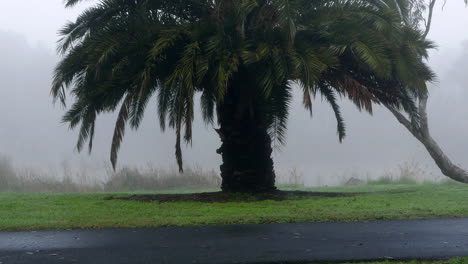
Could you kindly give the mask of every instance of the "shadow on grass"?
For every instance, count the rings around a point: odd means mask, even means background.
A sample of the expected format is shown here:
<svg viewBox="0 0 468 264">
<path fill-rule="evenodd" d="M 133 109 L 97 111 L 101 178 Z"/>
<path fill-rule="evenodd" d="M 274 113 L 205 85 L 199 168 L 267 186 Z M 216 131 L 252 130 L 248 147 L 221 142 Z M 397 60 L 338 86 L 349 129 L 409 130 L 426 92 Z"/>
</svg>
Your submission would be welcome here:
<svg viewBox="0 0 468 264">
<path fill-rule="evenodd" d="M 182 194 L 137 194 L 129 196 L 119 197 L 111 196 L 104 199 L 109 200 L 122 200 L 146 202 L 158 202 L 162 203 L 173 202 L 201 202 L 205 203 L 226 202 L 252 202 L 270 200 L 278 201 L 306 199 L 316 197 L 348 197 L 357 195 L 363 193 L 337 192 L 319 192 L 297 191 L 276 191 L 273 192 L 253 194 L 249 193 L 233 193 L 213 192 Z"/>
</svg>

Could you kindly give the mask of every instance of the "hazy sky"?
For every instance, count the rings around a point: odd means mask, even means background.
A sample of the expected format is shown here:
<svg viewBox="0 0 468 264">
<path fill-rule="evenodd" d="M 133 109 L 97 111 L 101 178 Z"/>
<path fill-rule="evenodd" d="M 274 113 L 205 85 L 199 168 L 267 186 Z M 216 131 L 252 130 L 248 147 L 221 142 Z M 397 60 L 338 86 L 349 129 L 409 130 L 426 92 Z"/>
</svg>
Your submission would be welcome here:
<svg viewBox="0 0 468 264">
<path fill-rule="evenodd" d="M 62 0 L 22 0 L 6 1 L 0 1 L 0 30 L 15 32 L 23 35 L 33 45 L 40 43 L 45 46 L 52 49 L 57 39 L 57 30 L 68 20 L 73 20 L 79 12 L 96 1 L 91 0 L 85 1 L 73 8 L 64 8 Z M 450 46 L 457 46 L 464 38 L 463 30 L 467 30 L 468 21 L 468 17 L 462 0 L 450 0 L 442 11 L 442 0 L 440 0 L 439 6 L 436 10 L 434 17 L 435 21 L 432 31 L 431 38 L 436 40 L 441 47 Z"/>
<path fill-rule="evenodd" d="M 76 134 L 68 131 L 67 127 L 59 122 L 63 109 L 52 105 L 49 93 L 51 74 L 58 57 L 55 53 L 58 29 L 68 20 L 74 19 L 79 12 L 94 1 L 82 4 L 72 9 L 64 9 L 62 0 L 0 0 L 0 125 L 0 152 L 11 156 L 19 162 L 34 166 L 56 164 L 65 159 L 81 159 L 89 161 L 107 161 L 113 122 L 112 115 L 102 117 L 98 126 L 95 149 L 92 156 L 80 155 L 74 152 Z M 288 145 L 275 154 L 275 162 L 281 174 L 295 167 L 313 181 L 319 176 L 336 175 L 353 172 L 359 173 L 390 170 L 405 161 L 416 161 L 428 166 L 428 170 L 435 171 L 434 166 L 422 146 L 385 110 L 379 108 L 373 117 L 359 112 L 346 101 L 342 104 L 349 135 L 343 144 L 339 144 L 336 135 L 336 122 L 329 107 L 321 104 L 317 97 L 315 117 L 311 120 L 306 111 L 301 109 L 300 100 L 296 97 L 288 134 Z M 468 98 L 466 73 L 467 65 L 464 60 L 468 54 L 463 50 L 468 48 L 468 8 L 464 8 L 463 0 L 449 0 L 443 11 L 440 5 L 436 10 L 431 37 L 440 48 L 432 52 L 431 65 L 437 72 L 439 80 L 431 89 L 431 98 L 429 107 L 432 131 L 442 146 L 453 159 L 468 167 L 468 141 L 466 137 L 468 130 L 468 108 L 465 103 Z M 147 115 L 140 131 L 128 133 L 123 146 L 120 160 L 122 164 L 143 164 L 150 162 L 164 166 L 175 166 L 173 145 L 175 141 L 173 133 L 161 134 L 152 108 L 148 110 Z M 206 128 L 198 117 L 193 148 L 186 151 L 186 161 L 210 168 L 218 168 L 221 159 L 214 153 L 219 143 L 212 128 Z"/>
<path fill-rule="evenodd" d="M 82 4 L 75 8 L 71 9 L 65 9 L 62 0 L 15 0 L 13 1 L 0 1 L 0 30 L 14 32 L 21 34 L 32 44 L 35 45 L 39 43 L 53 50 L 57 37 L 57 32 L 67 20 L 73 20 L 88 3 Z"/>
</svg>

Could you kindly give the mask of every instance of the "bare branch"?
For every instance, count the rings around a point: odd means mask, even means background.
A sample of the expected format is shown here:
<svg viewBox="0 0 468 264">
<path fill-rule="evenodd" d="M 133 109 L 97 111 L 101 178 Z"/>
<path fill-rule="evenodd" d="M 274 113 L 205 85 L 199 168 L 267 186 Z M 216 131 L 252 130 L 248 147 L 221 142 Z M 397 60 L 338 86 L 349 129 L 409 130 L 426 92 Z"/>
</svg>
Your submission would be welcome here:
<svg viewBox="0 0 468 264">
<path fill-rule="evenodd" d="M 426 38 L 429 33 L 431 29 L 432 20 L 434 7 L 436 3 L 437 0 L 431 0 L 429 7 L 429 12 L 427 20 L 426 27 L 425 31 L 423 35 L 424 39 Z"/>
<path fill-rule="evenodd" d="M 413 123 L 399 111 L 393 107 L 389 105 L 384 104 L 385 107 L 396 117 L 398 121 L 410 131 L 412 135 L 419 139 L 420 137 L 417 126 L 416 128 Z"/>
</svg>

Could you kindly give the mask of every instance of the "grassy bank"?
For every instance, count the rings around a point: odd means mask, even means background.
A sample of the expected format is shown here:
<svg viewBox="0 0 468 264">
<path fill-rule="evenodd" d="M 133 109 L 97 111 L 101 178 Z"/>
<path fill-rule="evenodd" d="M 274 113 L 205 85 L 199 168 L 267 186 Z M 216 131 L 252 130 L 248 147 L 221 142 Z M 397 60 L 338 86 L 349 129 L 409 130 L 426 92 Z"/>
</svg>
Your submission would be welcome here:
<svg viewBox="0 0 468 264">
<path fill-rule="evenodd" d="M 349 221 L 387 219 L 404 219 L 450 217 L 468 217 L 468 186 L 464 185 L 373 185 L 371 186 L 356 186 L 329 188 L 317 188 L 307 189 L 312 191 L 355 192 L 363 192 L 354 196 L 329 198 L 325 197 L 318 197 L 280 201 L 257 201 L 214 203 L 180 202 L 168 203 L 104 200 L 112 194 L 41 194 L 0 193 L 0 230 L 27 230 L 50 229 L 90 228 L 131 227 L 177 226 L 215 224 L 242 224 L 332 221 Z M 129 194 L 119 193 L 111 195 L 122 196 Z M 187 192 L 190 190 L 182 190 L 179 192 Z"/>
</svg>

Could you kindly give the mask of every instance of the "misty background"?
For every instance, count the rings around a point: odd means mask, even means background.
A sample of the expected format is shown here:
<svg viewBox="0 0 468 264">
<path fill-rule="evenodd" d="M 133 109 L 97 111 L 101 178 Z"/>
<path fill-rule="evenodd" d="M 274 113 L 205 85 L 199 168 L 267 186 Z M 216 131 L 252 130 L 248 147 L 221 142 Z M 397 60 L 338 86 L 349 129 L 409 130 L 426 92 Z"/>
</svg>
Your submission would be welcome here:
<svg viewBox="0 0 468 264">
<path fill-rule="evenodd" d="M 0 2 L 0 154 L 11 158 L 16 167 L 27 167 L 46 171 L 56 169 L 66 163 L 73 168 L 85 168 L 92 177 L 100 177 L 104 169 L 110 165 L 109 158 L 110 145 L 115 121 L 115 114 L 108 114 L 98 118 L 94 148 L 92 154 L 75 152 L 77 133 L 60 122 L 64 110 L 59 104 L 53 105 L 49 92 L 54 68 L 59 59 L 55 49 L 58 38 L 57 31 L 69 20 L 75 19 L 78 14 L 93 2 L 81 4 L 72 9 L 64 9 L 62 0 L 16 0 Z M 415 163 L 430 177 L 436 178 L 442 175 L 422 145 L 384 108 L 376 106 L 373 116 L 360 112 L 346 100 L 341 101 L 342 110 L 347 126 L 347 136 L 341 145 L 338 141 L 335 118 L 329 106 L 322 103 L 320 97 L 315 99 L 313 119 L 302 107 L 299 93 L 292 104 L 287 137 L 287 144 L 273 154 L 278 175 L 288 174 L 294 169 L 304 176 L 306 185 L 336 185 L 343 177 L 376 178 L 406 162 Z M 436 7 L 432 31 L 428 38 L 437 43 L 438 49 L 431 52 L 430 64 L 436 73 L 439 80 L 430 86 L 430 98 L 428 109 L 432 134 L 452 160 L 464 167 L 468 168 L 468 92 L 466 88 L 468 78 L 466 57 L 468 53 L 468 8 L 464 7 L 463 1 L 449 1 L 442 10 L 442 6 Z M 145 166 L 150 163 L 153 167 L 172 168 L 176 166 L 174 154 L 175 136 L 173 131 L 160 132 L 156 111 L 156 98 L 154 98 L 139 131 L 127 130 L 119 158 L 119 166 Z M 218 171 L 222 159 L 215 152 L 220 142 L 212 127 L 204 125 L 198 113 L 195 120 L 193 145 L 184 149 L 184 163 Z"/>
</svg>

